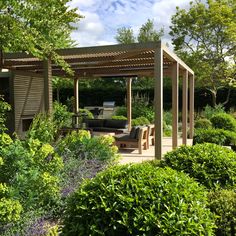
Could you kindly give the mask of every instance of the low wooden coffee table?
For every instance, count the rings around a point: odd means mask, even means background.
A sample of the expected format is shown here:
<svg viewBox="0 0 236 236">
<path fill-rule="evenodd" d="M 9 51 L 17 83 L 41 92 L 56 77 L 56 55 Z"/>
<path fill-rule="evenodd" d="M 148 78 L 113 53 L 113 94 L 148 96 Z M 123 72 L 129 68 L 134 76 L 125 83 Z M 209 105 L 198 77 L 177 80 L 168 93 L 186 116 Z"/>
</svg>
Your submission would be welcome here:
<svg viewBox="0 0 236 236">
<path fill-rule="evenodd" d="M 113 132 L 105 132 L 97 131 L 93 131 L 92 134 L 94 136 L 115 136 L 115 133 Z"/>
</svg>

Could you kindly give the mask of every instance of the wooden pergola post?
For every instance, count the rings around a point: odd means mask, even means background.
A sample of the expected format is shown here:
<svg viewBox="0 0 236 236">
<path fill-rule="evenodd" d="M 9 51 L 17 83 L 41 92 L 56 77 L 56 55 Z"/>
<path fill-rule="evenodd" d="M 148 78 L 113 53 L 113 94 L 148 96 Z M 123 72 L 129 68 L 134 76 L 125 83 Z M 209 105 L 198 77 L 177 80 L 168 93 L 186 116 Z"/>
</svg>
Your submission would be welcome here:
<svg viewBox="0 0 236 236">
<path fill-rule="evenodd" d="M 189 101 L 190 99 L 189 108 L 189 117 L 190 139 L 192 139 L 194 135 L 194 75 L 191 75 L 189 79 L 189 85 L 190 89 L 189 96 L 190 96 Z"/>
<path fill-rule="evenodd" d="M 188 112 L 188 72 L 186 69 L 183 74 L 182 94 L 182 144 L 187 144 L 187 136 Z"/>
<path fill-rule="evenodd" d="M 132 113 L 132 86 L 131 88 L 132 84 L 132 77 L 131 79 L 130 77 L 126 79 L 127 87 L 127 113 L 128 127 L 128 131 L 132 130 L 131 129 Z"/>
<path fill-rule="evenodd" d="M 78 114 L 79 110 L 79 80 L 76 76 L 76 78 L 74 78 L 74 113 L 77 114 Z M 75 120 L 75 125 L 79 124 L 78 123 L 78 118 L 76 115 Z"/>
<path fill-rule="evenodd" d="M 45 111 L 49 113 L 53 112 L 52 111 L 52 99 L 53 101 L 52 94 L 52 70 L 51 61 L 49 58 L 48 60 L 44 60 L 43 66 L 44 70 L 44 91 L 45 107 Z"/>
<path fill-rule="evenodd" d="M 174 63 L 172 66 L 172 104 L 172 147 L 174 150 L 177 146 L 178 148 L 178 101 L 179 103 L 178 96 L 179 72 L 179 64 L 178 62 L 174 62 Z"/>
<path fill-rule="evenodd" d="M 161 45 L 159 46 L 161 47 L 156 48 L 154 55 L 154 78 L 155 82 L 154 87 L 154 100 L 155 120 L 155 159 L 157 159 L 161 160 L 162 158 L 162 150 L 163 130 L 163 51 Z"/>
</svg>

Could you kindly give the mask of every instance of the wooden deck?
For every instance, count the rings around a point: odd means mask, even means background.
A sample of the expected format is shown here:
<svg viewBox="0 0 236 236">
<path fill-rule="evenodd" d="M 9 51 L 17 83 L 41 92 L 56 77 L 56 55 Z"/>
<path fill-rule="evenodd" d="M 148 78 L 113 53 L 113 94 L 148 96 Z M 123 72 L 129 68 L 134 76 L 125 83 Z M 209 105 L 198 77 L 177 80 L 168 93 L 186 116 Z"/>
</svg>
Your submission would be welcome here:
<svg viewBox="0 0 236 236">
<path fill-rule="evenodd" d="M 149 146 L 151 147 L 147 150 L 143 150 L 143 154 L 139 154 L 138 149 L 121 149 L 119 152 L 121 156 L 120 163 L 121 164 L 132 163 L 136 163 L 145 161 L 150 160 L 154 160 L 154 146 Z M 167 152 L 172 150 L 172 138 L 170 137 L 167 137 L 163 138 L 163 154 L 167 153 Z M 192 145 L 192 139 L 188 139 L 187 141 L 188 145 Z M 183 144 L 182 143 L 182 139 L 180 137 L 178 140 L 179 145 Z"/>
</svg>

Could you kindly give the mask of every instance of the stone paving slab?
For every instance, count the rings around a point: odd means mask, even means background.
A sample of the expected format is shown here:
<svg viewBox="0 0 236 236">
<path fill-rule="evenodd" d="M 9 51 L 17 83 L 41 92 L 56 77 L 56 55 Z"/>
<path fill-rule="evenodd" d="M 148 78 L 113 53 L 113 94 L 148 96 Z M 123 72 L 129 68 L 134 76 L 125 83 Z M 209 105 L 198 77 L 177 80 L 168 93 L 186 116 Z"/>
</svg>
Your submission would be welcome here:
<svg viewBox="0 0 236 236">
<path fill-rule="evenodd" d="M 138 153 L 138 149 L 121 149 L 119 152 L 121 156 L 121 158 L 119 162 L 120 164 L 135 163 L 141 162 L 149 160 L 154 160 L 154 146 L 149 146 L 151 147 L 147 150 L 143 150 L 143 153 L 141 154 Z M 164 137 L 163 140 L 163 155 L 169 151 L 173 150 L 172 149 L 172 138 L 170 137 Z M 192 145 L 192 139 L 188 139 L 187 141 L 188 145 Z M 182 143 L 182 139 L 180 137 L 178 141 L 179 145 L 183 144 Z"/>
</svg>

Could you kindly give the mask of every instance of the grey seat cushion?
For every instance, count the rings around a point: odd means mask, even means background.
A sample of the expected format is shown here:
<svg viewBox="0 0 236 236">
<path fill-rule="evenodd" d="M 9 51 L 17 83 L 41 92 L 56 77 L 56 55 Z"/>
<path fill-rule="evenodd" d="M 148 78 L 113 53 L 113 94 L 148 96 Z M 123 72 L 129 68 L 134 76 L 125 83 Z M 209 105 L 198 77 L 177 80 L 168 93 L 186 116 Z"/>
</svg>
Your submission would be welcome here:
<svg viewBox="0 0 236 236">
<path fill-rule="evenodd" d="M 133 141 L 137 141 L 137 139 L 132 138 L 134 139 L 130 138 L 130 135 L 128 134 L 122 134 L 114 136 L 115 138 L 115 140 L 120 141 L 128 141 L 132 142 Z"/>
<path fill-rule="evenodd" d="M 102 119 L 88 119 L 86 120 L 85 121 L 85 122 L 88 128 L 99 127 L 103 127 L 104 125 L 104 120 Z"/>
<path fill-rule="evenodd" d="M 119 128 L 123 129 L 127 128 L 127 120 L 121 120 L 109 119 L 105 119 L 104 126 L 110 128 Z"/>
</svg>

